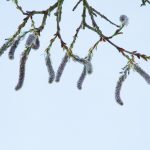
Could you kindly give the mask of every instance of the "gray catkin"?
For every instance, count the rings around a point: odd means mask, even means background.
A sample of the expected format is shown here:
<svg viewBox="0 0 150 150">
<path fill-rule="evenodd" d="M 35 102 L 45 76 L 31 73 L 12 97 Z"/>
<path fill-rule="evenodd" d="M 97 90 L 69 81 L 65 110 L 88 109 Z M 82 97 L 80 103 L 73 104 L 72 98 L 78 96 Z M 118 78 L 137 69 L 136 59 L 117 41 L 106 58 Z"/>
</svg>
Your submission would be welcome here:
<svg viewBox="0 0 150 150">
<path fill-rule="evenodd" d="M 10 47 L 13 43 L 8 40 L 0 47 L 0 56 Z"/>
<path fill-rule="evenodd" d="M 123 105 L 123 102 L 120 95 L 121 90 L 123 82 L 125 81 L 126 77 L 127 76 L 124 75 L 120 76 L 120 77 L 117 83 L 115 91 L 115 96 L 116 102 L 120 104 L 121 105 Z"/>
<path fill-rule="evenodd" d="M 87 72 L 85 64 L 82 72 L 77 82 L 77 87 L 80 91 L 82 88 L 82 86 L 85 79 Z"/>
<path fill-rule="evenodd" d="M 19 44 L 21 38 L 17 38 L 19 39 L 15 40 L 10 49 L 8 55 L 9 59 L 14 59 L 14 55 L 15 51 Z"/>
<path fill-rule="evenodd" d="M 66 56 L 64 56 L 60 65 L 58 69 L 56 74 L 56 78 L 55 81 L 58 82 L 59 82 L 65 67 L 67 63 L 69 58 L 67 54 L 64 55 Z"/>
<path fill-rule="evenodd" d="M 36 35 L 32 33 L 32 34 L 29 35 L 26 41 L 26 44 L 24 44 L 28 47 L 32 46 L 35 42 L 36 38 Z"/>
<path fill-rule="evenodd" d="M 138 75 L 141 75 L 149 85 L 150 83 L 150 75 L 145 72 L 139 65 L 135 64 L 134 66 L 134 70 L 138 73 L 140 74 Z"/>
<path fill-rule="evenodd" d="M 93 67 L 91 61 L 87 61 L 89 62 L 85 63 L 86 69 L 88 74 L 92 74 L 93 70 Z"/>
<path fill-rule="evenodd" d="M 52 83 L 53 82 L 55 78 L 55 74 L 52 64 L 50 57 L 50 54 L 46 54 L 45 61 L 49 75 L 49 83 Z"/>
<path fill-rule="evenodd" d="M 125 15 L 121 15 L 119 19 L 122 24 L 124 25 L 128 25 L 129 21 L 129 18 Z"/>
<path fill-rule="evenodd" d="M 32 49 L 36 49 L 35 50 L 39 49 L 40 45 L 40 42 L 38 36 L 35 41 L 32 45 Z"/>
<path fill-rule="evenodd" d="M 15 90 L 19 90 L 23 85 L 25 74 L 25 68 L 27 57 L 27 53 L 26 55 L 25 50 L 22 54 L 20 61 L 19 75 L 19 77 L 17 85 L 16 84 Z"/>
</svg>

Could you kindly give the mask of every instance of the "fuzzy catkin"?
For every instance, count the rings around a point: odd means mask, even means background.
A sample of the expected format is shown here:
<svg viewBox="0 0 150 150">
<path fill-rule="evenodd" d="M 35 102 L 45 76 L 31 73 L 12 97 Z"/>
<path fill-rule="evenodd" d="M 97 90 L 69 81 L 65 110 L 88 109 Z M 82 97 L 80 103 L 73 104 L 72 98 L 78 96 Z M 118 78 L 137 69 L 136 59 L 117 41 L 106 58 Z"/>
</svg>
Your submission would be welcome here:
<svg viewBox="0 0 150 150">
<path fill-rule="evenodd" d="M 32 45 L 32 49 L 36 50 L 39 49 L 40 45 L 40 42 L 38 36 L 35 41 Z"/>
<path fill-rule="evenodd" d="M 55 78 L 55 74 L 52 64 L 50 57 L 50 56 L 48 53 L 45 58 L 45 61 L 49 75 L 49 83 L 52 83 L 53 82 Z"/>
<path fill-rule="evenodd" d="M 87 61 L 89 62 L 85 63 L 87 73 L 90 74 L 92 74 L 93 70 L 93 67 L 91 61 Z"/>
<path fill-rule="evenodd" d="M 30 47 L 31 46 L 35 43 L 36 39 L 36 35 L 34 34 L 30 34 L 27 39 L 26 41 L 26 45 L 25 43 L 26 47 Z"/>
<path fill-rule="evenodd" d="M 25 67 L 27 58 L 27 54 L 24 52 L 23 52 L 20 60 L 20 64 L 19 73 L 19 77 L 17 85 L 16 84 L 15 90 L 19 90 L 23 85 L 25 74 Z"/>
<path fill-rule="evenodd" d="M 8 40 L 0 47 L 0 56 L 10 47 L 13 43 Z"/>
<path fill-rule="evenodd" d="M 134 68 L 137 73 L 139 73 L 139 75 L 141 75 L 149 85 L 150 83 L 150 75 L 145 72 L 141 67 L 136 64 L 135 63 Z"/>
<path fill-rule="evenodd" d="M 8 55 L 9 59 L 14 59 L 14 55 L 15 51 L 19 44 L 21 38 L 17 38 L 19 39 L 15 40 L 10 49 Z"/>
<path fill-rule="evenodd" d="M 65 67 L 68 61 L 68 59 L 69 59 L 67 54 L 64 55 L 66 56 L 64 56 L 60 65 L 58 69 L 56 74 L 56 78 L 55 81 L 58 82 L 59 82 Z"/>
<path fill-rule="evenodd" d="M 122 24 L 127 26 L 129 22 L 129 18 L 125 15 L 121 15 L 119 19 Z"/>
<path fill-rule="evenodd" d="M 119 79 L 116 86 L 115 92 L 115 96 L 116 102 L 120 104 L 121 105 L 123 105 L 123 102 L 120 95 L 121 90 L 123 82 L 125 81 L 126 77 L 125 75 L 122 75 Z"/>
<path fill-rule="evenodd" d="M 82 72 L 77 82 L 77 87 L 80 91 L 82 88 L 82 86 L 85 79 L 87 72 L 85 64 Z"/>
</svg>

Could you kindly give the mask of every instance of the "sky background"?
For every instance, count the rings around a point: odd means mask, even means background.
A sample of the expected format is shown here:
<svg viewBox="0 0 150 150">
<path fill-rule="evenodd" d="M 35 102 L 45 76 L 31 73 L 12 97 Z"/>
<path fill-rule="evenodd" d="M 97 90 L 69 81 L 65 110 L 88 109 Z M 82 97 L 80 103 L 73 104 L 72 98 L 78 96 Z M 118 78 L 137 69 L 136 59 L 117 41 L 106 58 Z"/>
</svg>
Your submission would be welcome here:
<svg viewBox="0 0 150 150">
<path fill-rule="evenodd" d="M 0 137 L 0 150 L 80 150 L 133 150 L 150 149 L 150 120 L 149 116 L 150 112 L 150 87 L 141 76 L 132 71 L 123 85 L 121 95 L 125 105 L 121 108 L 115 101 L 114 95 L 116 83 L 119 77 L 119 73 L 126 64 L 126 59 L 113 47 L 106 43 L 100 44 L 94 54 L 93 61 L 94 73 L 86 78 L 81 91 L 76 88 L 76 83 L 82 71 L 82 65 L 70 61 L 67 65 L 61 79 L 60 83 L 48 84 L 48 74 L 44 58 L 44 49 L 48 46 L 49 40 L 56 31 L 56 25 L 53 13 L 47 21 L 47 25 L 40 38 L 41 45 L 39 50 L 36 51 L 32 50 L 27 61 L 25 82 L 22 89 L 16 92 L 14 88 L 17 82 L 18 78 L 20 55 L 24 48 L 25 40 L 21 42 L 17 50 L 13 61 L 9 60 L 7 52 L 0 58 Z M 119 25 L 119 16 L 125 13 L 129 18 L 129 25 L 124 30 L 124 34 L 114 38 L 113 41 L 117 44 L 129 50 L 137 50 L 141 53 L 145 53 L 150 56 L 149 40 L 150 30 L 150 22 L 149 18 L 150 10 L 150 6 L 140 7 L 141 1 L 129 0 L 106 0 L 96 1 L 88 0 L 91 5 Z M 0 45 L 4 44 L 4 39 L 10 37 L 15 32 L 17 27 L 21 22 L 23 18 L 22 14 L 16 10 L 13 4 L 4 0 L 0 0 L 0 5 Z M 69 44 L 72 40 L 75 31 L 81 20 L 82 5 L 74 12 L 71 11 L 77 1 L 65 0 L 61 25 L 61 31 L 64 41 Z M 80 33 L 73 52 L 83 57 L 86 55 L 88 49 L 98 40 L 98 36 L 90 31 L 86 30 Z M 48 0 L 24 0 L 20 0 L 20 4 L 22 5 L 24 10 L 31 10 L 35 9 L 40 10 L 46 9 L 49 5 L 55 3 L 55 0 L 50 1 Z M 64 54 L 57 40 L 51 50 L 51 56 L 54 68 L 56 71 Z M 105 35 L 111 35 L 116 29 L 102 18 L 96 18 L 97 22 Z M 150 63 L 142 60 L 137 60 L 140 66 L 150 74 Z M 41 21 L 41 15 L 34 18 L 38 27 Z M 25 28 L 26 31 L 30 26 L 30 21 Z"/>
</svg>

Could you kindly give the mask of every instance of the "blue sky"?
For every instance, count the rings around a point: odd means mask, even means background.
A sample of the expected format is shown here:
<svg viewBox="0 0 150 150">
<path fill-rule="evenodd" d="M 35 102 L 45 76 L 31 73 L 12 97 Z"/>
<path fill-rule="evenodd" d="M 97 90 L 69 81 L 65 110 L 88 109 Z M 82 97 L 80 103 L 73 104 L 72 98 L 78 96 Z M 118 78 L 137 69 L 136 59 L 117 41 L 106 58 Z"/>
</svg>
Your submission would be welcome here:
<svg viewBox="0 0 150 150">
<path fill-rule="evenodd" d="M 115 87 L 122 67 L 126 65 L 126 59 L 113 47 L 106 43 L 100 44 L 94 54 L 93 61 L 94 70 L 93 74 L 87 77 L 81 91 L 77 90 L 76 83 L 82 70 L 82 65 L 70 61 L 65 70 L 60 83 L 48 84 L 48 75 L 44 60 L 44 51 L 56 30 L 55 18 L 52 14 L 47 23 L 47 25 L 40 38 L 41 44 L 39 51 L 32 50 L 27 61 L 25 82 L 23 88 L 16 92 L 13 87 L 17 84 L 20 55 L 24 48 L 25 41 L 22 41 L 17 50 L 13 61 L 9 60 L 6 51 L 0 59 L 0 70 L 1 74 L 0 81 L 1 96 L 0 101 L 0 149 L 5 150 L 50 150 L 85 150 L 97 150 L 101 149 L 106 150 L 129 150 L 134 149 L 139 150 L 143 149 L 150 150 L 150 121 L 149 117 L 150 109 L 149 110 L 150 102 L 150 87 L 137 73 L 132 71 L 123 86 L 121 95 L 125 105 L 122 107 L 116 104 L 114 96 Z M 129 17 L 129 25 L 124 30 L 124 34 L 114 38 L 113 41 L 117 44 L 129 50 L 137 50 L 141 53 L 145 53 L 150 56 L 149 47 L 150 22 L 148 14 L 150 10 L 150 6 L 140 8 L 140 1 L 118 0 L 93 1 L 89 0 L 89 3 L 102 13 L 119 25 L 119 15 L 124 14 Z M 13 4 L 4 0 L 0 0 L 0 18 L 1 22 L 0 43 L 3 44 L 4 40 L 13 34 L 23 18 L 20 12 L 16 10 Z M 74 12 L 71 11 L 76 1 L 65 0 L 63 11 L 63 16 L 61 24 L 61 31 L 63 38 L 66 43 L 70 43 L 74 34 L 76 28 L 79 24 L 81 20 L 82 7 L 81 6 Z M 81 32 L 75 46 L 74 51 L 77 55 L 85 56 L 89 47 L 98 39 L 98 36 L 90 31 L 86 30 Z M 50 3 L 48 0 L 43 1 L 29 0 L 24 1 L 20 0 L 20 3 L 26 11 L 35 9 L 42 10 L 47 8 Z M 51 55 L 54 68 L 56 71 L 64 54 L 60 46 L 60 42 L 56 41 L 51 50 Z M 99 17 L 97 21 L 104 34 L 109 35 L 116 29 Z M 137 60 L 140 66 L 150 74 L 150 64 L 141 60 Z M 37 26 L 41 21 L 41 17 L 35 17 Z M 29 23 L 25 29 L 31 27 Z M 56 0 L 51 0 L 52 5 Z"/>
</svg>

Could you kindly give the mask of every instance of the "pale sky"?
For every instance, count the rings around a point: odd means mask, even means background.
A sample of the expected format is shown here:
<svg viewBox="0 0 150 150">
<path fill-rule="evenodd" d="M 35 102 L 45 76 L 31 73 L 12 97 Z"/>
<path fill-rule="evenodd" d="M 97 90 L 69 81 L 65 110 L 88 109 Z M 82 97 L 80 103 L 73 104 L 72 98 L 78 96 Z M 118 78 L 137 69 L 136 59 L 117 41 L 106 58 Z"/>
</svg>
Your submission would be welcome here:
<svg viewBox="0 0 150 150">
<path fill-rule="evenodd" d="M 98 45 L 97 51 L 94 51 L 94 56 L 92 61 L 94 70 L 92 74 L 86 78 L 81 91 L 76 88 L 76 83 L 82 71 L 83 66 L 70 60 L 66 67 L 62 77 L 60 83 L 54 83 L 50 85 L 48 82 L 48 74 L 44 59 L 44 49 L 49 45 L 49 40 L 56 31 L 55 17 L 51 15 L 47 22 L 47 25 L 40 38 L 41 45 L 39 50 L 36 51 L 32 50 L 27 61 L 25 81 L 22 89 L 16 92 L 14 88 L 17 83 L 19 67 L 20 55 L 24 49 L 25 39 L 21 42 L 17 50 L 13 61 L 8 59 L 8 54 L 7 50 L 0 58 L 0 70 L 1 74 L 0 81 L 1 96 L 0 101 L 0 149 L 3 150 L 101 150 L 142 150 L 150 150 L 150 121 L 149 117 L 150 111 L 150 87 L 141 76 L 132 71 L 123 85 L 121 95 L 124 102 L 124 106 L 119 106 L 115 101 L 115 87 L 122 67 L 126 66 L 126 59 L 113 47 L 106 43 Z M 106 0 L 96 1 L 88 0 L 90 4 L 117 24 L 119 24 L 119 16 L 125 13 L 129 18 L 129 25 L 123 29 L 124 34 L 114 38 L 113 42 L 126 49 L 131 51 L 135 50 L 150 55 L 149 47 L 150 23 L 149 17 L 150 11 L 150 5 L 145 7 L 140 7 L 140 0 L 136 1 L 126 0 Z M 15 32 L 17 27 L 21 22 L 23 18 L 22 14 L 16 10 L 12 3 L 5 0 L 1 0 L 0 3 L 0 45 L 4 44 L 4 39 L 9 37 Z M 66 0 L 63 7 L 63 15 L 61 25 L 61 31 L 63 39 L 69 46 L 75 31 L 81 20 L 82 6 L 79 6 L 75 12 L 71 11 L 77 1 Z M 80 33 L 73 51 L 77 54 L 84 57 L 89 49 L 99 37 L 90 31 L 86 30 Z M 32 0 L 20 0 L 20 4 L 22 5 L 24 10 L 31 10 L 35 9 L 42 10 L 46 9 L 50 4 L 49 0 L 40 1 Z M 51 56 L 55 72 L 60 63 L 64 53 L 60 46 L 60 42 L 56 41 L 51 50 Z M 111 35 L 116 29 L 102 18 L 96 18 L 97 22 L 105 35 Z M 150 73 L 150 63 L 142 60 L 136 60 L 143 69 Z M 38 26 L 41 21 L 41 16 L 34 17 Z M 29 22 L 25 29 L 29 29 L 30 25 Z M 51 0 L 51 4 L 55 3 L 55 0 Z"/>
</svg>

